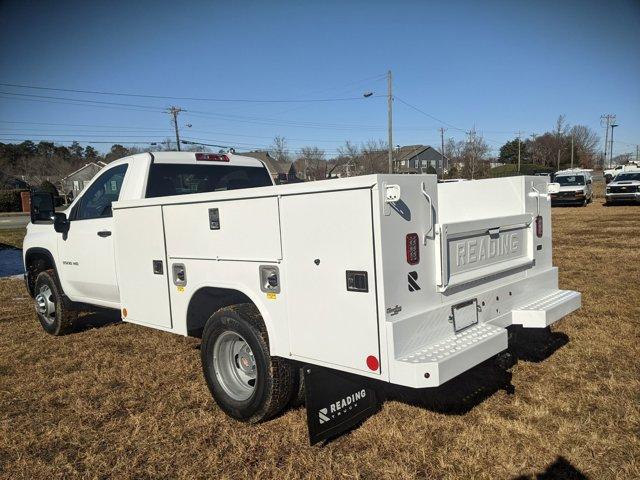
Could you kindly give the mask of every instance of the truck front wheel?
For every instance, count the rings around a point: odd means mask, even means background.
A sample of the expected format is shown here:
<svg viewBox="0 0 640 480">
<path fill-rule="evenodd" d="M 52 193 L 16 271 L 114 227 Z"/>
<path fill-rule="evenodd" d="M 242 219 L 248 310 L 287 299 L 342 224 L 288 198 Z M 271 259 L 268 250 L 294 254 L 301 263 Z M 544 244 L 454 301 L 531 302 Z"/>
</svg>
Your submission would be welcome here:
<svg viewBox="0 0 640 480">
<path fill-rule="evenodd" d="M 42 327 L 47 333 L 57 336 L 63 335 L 69 332 L 72 328 L 73 322 L 77 317 L 77 312 L 69 310 L 64 303 L 54 270 L 47 270 L 40 273 L 36 278 L 34 294 L 35 306 L 37 317 Z"/>
<path fill-rule="evenodd" d="M 270 356 L 267 333 L 260 314 L 253 304 L 241 304 L 222 308 L 212 315 L 207 322 L 203 332 L 201 348 L 201 358 L 204 375 L 213 398 L 221 409 L 230 416 L 241 421 L 252 423 L 268 420 L 279 413 L 289 402 L 293 396 L 295 372 L 291 364 L 280 358 Z"/>
</svg>

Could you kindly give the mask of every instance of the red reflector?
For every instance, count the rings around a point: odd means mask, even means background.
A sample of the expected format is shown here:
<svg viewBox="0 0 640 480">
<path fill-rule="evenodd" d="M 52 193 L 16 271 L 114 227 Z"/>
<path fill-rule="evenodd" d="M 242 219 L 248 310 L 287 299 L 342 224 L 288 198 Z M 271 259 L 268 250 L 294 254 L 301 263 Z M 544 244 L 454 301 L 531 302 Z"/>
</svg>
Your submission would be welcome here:
<svg viewBox="0 0 640 480">
<path fill-rule="evenodd" d="M 406 234 L 406 258 L 407 262 L 411 265 L 415 265 L 419 263 L 420 259 L 419 250 L 419 238 L 418 234 L 414 233 Z"/>
<path fill-rule="evenodd" d="M 199 161 L 212 161 L 225 162 L 229 162 L 230 160 L 228 156 L 223 154 L 214 154 L 200 153 L 196 153 L 196 160 Z"/>
<path fill-rule="evenodd" d="M 535 223 L 536 229 L 536 236 L 540 239 L 543 235 L 543 217 L 541 216 L 537 216 L 536 219 Z"/>
<path fill-rule="evenodd" d="M 378 360 L 375 356 L 371 355 L 367 357 L 366 362 L 368 368 L 373 371 L 377 371 L 379 368 L 379 362 Z"/>
</svg>

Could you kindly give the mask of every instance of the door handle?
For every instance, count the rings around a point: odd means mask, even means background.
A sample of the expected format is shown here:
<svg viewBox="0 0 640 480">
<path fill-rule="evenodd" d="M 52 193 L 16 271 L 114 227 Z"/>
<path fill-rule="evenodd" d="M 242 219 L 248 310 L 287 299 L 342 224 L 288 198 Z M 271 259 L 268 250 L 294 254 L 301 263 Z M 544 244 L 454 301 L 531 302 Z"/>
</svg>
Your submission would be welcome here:
<svg viewBox="0 0 640 480">
<path fill-rule="evenodd" d="M 96 233 L 98 234 L 97 235 L 104 238 L 104 237 L 108 237 L 111 236 L 112 232 L 110 231 L 100 231 Z"/>
</svg>

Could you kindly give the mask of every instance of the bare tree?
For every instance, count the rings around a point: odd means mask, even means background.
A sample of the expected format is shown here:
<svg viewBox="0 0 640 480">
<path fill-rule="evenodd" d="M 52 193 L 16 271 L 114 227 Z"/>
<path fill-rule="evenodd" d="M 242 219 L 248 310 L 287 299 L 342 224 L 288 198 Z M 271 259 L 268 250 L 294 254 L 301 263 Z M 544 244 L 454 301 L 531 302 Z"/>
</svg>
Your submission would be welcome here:
<svg viewBox="0 0 640 480">
<path fill-rule="evenodd" d="M 326 169 L 325 151 L 315 146 L 306 146 L 301 148 L 298 158 L 296 161 L 296 171 L 303 171 L 303 178 L 306 180 L 318 180 L 324 178 Z"/>
<path fill-rule="evenodd" d="M 355 144 L 348 140 L 346 140 L 344 145 L 339 147 L 338 148 L 339 155 L 335 160 L 335 164 L 334 168 L 344 165 L 345 167 L 345 176 L 351 176 L 358 175 L 359 169 L 359 148 Z"/>
<path fill-rule="evenodd" d="M 388 170 L 388 151 L 387 142 L 380 140 L 369 140 L 361 145 L 360 163 L 361 173 L 363 174 L 386 173 Z"/>
<path fill-rule="evenodd" d="M 598 154 L 597 149 L 600 140 L 599 136 L 595 131 L 588 127 L 583 125 L 574 125 L 570 131 L 570 136 L 573 138 L 575 159 L 577 160 L 576 164 L 580 164 L 583 168 L 591 168 L 594 164 Z"/>
<path fill-rule="evenodd" d="M 290 154 L 285 137 L 281 136 L 275 136 L 273 142 L 269 150 L 270 155 L 278 161 L 286 162 L 290 162 Z"/>
<path fill-rule="evenodd" d="M 488 169 L 487 156 L 490 150 L 489 146 L 483 138 L 477 135 L 474 127 L 468 134 L 468 139 L 464 146 L 462 154 L 463 158 L 463 167 L 462 172 L 463 176 L 473 179 L 486 176 Z"/>
</svg>

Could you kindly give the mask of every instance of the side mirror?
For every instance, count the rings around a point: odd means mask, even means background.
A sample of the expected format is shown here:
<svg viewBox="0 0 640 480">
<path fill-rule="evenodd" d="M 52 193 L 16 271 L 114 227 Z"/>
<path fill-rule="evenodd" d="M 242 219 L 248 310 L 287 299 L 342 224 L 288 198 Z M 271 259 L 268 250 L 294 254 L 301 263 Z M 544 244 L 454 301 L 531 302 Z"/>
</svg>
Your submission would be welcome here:
<svg viewBox="0 0 640 480">
<path fill-rule="evenodd" d="M 560 190 L 560 184 L 558 183 L 549 183 L 547 187 L 547 193 L 550 194 L 554 194 L 559 192 Z"/>
<path fill-rule="evenodd" d="M 32 190 L 31 197 L 30 214 L 32 223 L 41 222 L 43 221 L 48 222 L 52 222 L 55 212 L 54 201 L 53 194 L 46 192 L 33 192 Z"/>
<path fill-rule="evenodd" d="M 592 180 L 590 179 L 588 180 L 587 181 L 586 183 L 589 185 L 592 184 Z"/>
<path fill-rule="evenodd" d="M 57 212 L 59 213 L 54 213 L 53 222 L 55 232 L 66 234 L 68 232 L 70 224 L 65 213 Z"/>
</svg>

